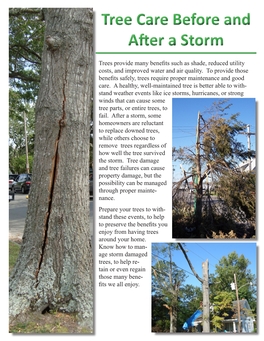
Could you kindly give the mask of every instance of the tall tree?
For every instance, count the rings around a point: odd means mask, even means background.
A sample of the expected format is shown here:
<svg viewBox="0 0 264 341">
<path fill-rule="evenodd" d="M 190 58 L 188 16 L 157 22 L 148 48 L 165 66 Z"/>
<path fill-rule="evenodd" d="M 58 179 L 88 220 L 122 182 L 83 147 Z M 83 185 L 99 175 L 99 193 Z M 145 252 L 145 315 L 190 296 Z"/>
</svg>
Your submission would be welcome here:
<svg viewBox="0 0 264 341">
<path fill-rule="evenodd" d="M 178 249 L 177 244 L 173 243 L 169 243 L 167 244 L 153 245 L 152 255 L 153 259 L 153 264 L 152 269 L 153 273 L 152 278 L 152 290 L 160 299 L 164 301 L 164 305 L 168 310 L 170 318 L 170 333 L 174 333 L 177 331 L 178 305 L 178 297 L 180 294 L 180 287 L 185 279 L 185 275 L 183 271 L 177 268 L 175 263 L 172 258 L 172 251 Z M 167 259 L 166 261 L 165 256 Z"/>
<path fill-rule="evenodd" d="M 246 220 L 250 221 L 255 228 L 256 210 L 256 174 L 251 172 L 238 172 L 234 173 L 226 172 L 220 178 L 216 189 L 218 194 L 228 207 L 233 208 L 241 221 Z"/>
<path fill-rule="evenodd" d="M 203 293 L 201 287 L 199 287 L 191 285 L 186 285 L 180 288 L 181 292 L 181 295 L 179 300 L 179 304 L 178 323 L 181 328 L 184 324 L 190 317 L 194 313 L 198 310 L 201 309 L 201 303 L 203 300 Z"/>
<path fill-rule="evenodd" d="M 249 312 L 243 311 L 249 316 L 256 314 L 256 281 L 255 277 L 248 268 L 250 262 L 242 253 L 239 257 L 235 251 L 225 256 L 223 256 L 216 267 L 215 274 L 211 275 L 210 280 L 217 284 L 210 286 L 210 299 L 214 306 L 214 310 L 212 314 L 212 322 L 214 326 L 220 329 L 223 327 L 223 319 L 230 314 L 230 310 L 234 312 L 233 318 L 238 318 L 238 308 L 233 306 L 233 302 L 237 300 L 236 291 L 232 290 L 231 283 L 234 283 L 234 273 L 236 277 L 239 301 L 246 298 L 252 311 Z M 242 312 L 243 307 L 240 307 L 240 311 Z"/>
<path fill-rule="evenodd" d="M 42 311 L 48 308 L 55 308 L 62 311 L 77 312 L 81 323 L 89 328 L 93 328 L 93 263 L 89 222 L 89 147 L 91 103 L 93 71 L 93 14 L 90 8 L 70 8 L 66 9 L 48 8 L 43 11 L 45 22 L 45 41 L 42 58 L 42 66 L 40 88 L 36 108 L 36 120 L 35 143 L 32 183 L 24 233 L 19 256 L 10 280 L 10 316 L 12 317 L 30 310 Z"/>
<path fill-rule="evenodd" d="M 14 174 L 18 174 L 27 172 L 26 165 L 26 149 L 25 128 L 24 123 L 26 124 L 27 142 L 29 159 L 30 161 L 30 173 L 32 169 L 33 152 L 34 150 L 35 126 L 35 113 L 34 108 L 27 104 L 23 105 L 23 107 L 20 111 L 20 102 L 16 93 L 10 89 L 9 94 L 10 103 L 9 124 L 9 170 Z M 26 122 L 24 122 L 23 111 L 26 117 Z"/>
<path fill-rule="evenodd" d="M 213 285 L 210 289 L 212 297 L 217 296 L 219 292 L 224 291 L 228 293 L 232 293 L 232 298 L 235 302 L 236 298 L 236 294 L 234 290 L 233 292 L 230 284 L 234 282 L 234 274 L 236 274 L 237 284 L 239 291 L 239 299 L 247 299 L 252 310 L 255 312 L 256 306 L 256 279 L 248 267 L 251 262 L 245 258 L 243 254 L 239 255 L 234 251 L 227 256 L 223 256 L 216 267 L 215 274 L 211 276 L 211 281 L 218 284 Z"/>
<path fill-rule="evenodd" d="M 9 77 L 11 86 L 26 100 L 34 100 L 37 95 L 39 87 L 42 57 L 44 31 L 45 27 L 44 19 L 42 10 L 38 8 L 11 8 L 9 11 Z"/>
<path fill-rule="evenodd" d="M 214 327 L 214 332 L 216 332 L 218 328 L 219 329 L 221 330 L 224 325 L 223 321 L 224 321 L 225 317 L 227 317 L 233 309 L 232 299 L 232 295 L 230 292 L 222 291 L 217 293 L 217 295 L 212 298 L 213 307 L 214 309 L 211 318 L 212 323 Z"/>
<path fill-rule="evenodd" d="M 238 121 L 239 114 L 232 115 L 228 118 L 225 117 L 227 110 L 233 105 L 226 100 L 220 100 L 217 102 L 213 103 L 211 107 L 206 110 L 202 113 L 198 112 L 196 136 L 196 142 L 195 146 L 188 146 L 181 148 L 173 148 L 172 153 L 173 159 L 180 161 L 189 166 L 189 174 L 185 173 L 183 177 L 178 183 L 174 190 L 174 196 L 183 183 L 189 179 L 193 180 L 195 191 L 195 222 L 197 226 L 200 226 L 202 218 L 202 202 L 204 194 L 204 188 L 203 184 L 207 180 L 209 175 L 214 176 L 214 181 L 218 181 L 224 175 L 235 174 L 241 177 L 241 172 L 237 169 L 239 162 L 255 156 L 255 151 L 246 149 L 244 145 L 237 140 L 237 134 L 243 131 L 246 125 L 242 122 Z"/>
<path fill-rule="evenodd" d="M 34 143 L 34 108 L 37 95 L 39 89 L 44 33 L 45 24 L 42 10 L 38 8 L 9 8 L 9 81 L 10 85 L 9 96 L 9 168 L 12 173 L 23 173 L 27 171 L 26 164 L 24 121 L 24 114 L 26 117 L 26 121 L 28 133 L 27 137 L 28 141 L 30 168 L 30 173 L 32 169 L 32 163 Z"/>
</svg>

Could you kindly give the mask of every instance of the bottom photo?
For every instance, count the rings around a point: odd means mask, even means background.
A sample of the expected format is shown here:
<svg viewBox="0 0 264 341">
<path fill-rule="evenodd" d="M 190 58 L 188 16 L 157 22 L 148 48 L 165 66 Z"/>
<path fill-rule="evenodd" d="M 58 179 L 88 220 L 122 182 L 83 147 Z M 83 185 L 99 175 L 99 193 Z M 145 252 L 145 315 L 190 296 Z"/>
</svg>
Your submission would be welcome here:
<svg viewBox="0 0 264 341">
<path fill-rule="evenodd" d="M 152 333 L 257 333 L 257 244 L 252 242 L 243 243 L 221 242 L 193 243 L 195 242 L 181 243 L 152 243 L 152 283 L 151 287 L 152 303 Z"/>
</svg>

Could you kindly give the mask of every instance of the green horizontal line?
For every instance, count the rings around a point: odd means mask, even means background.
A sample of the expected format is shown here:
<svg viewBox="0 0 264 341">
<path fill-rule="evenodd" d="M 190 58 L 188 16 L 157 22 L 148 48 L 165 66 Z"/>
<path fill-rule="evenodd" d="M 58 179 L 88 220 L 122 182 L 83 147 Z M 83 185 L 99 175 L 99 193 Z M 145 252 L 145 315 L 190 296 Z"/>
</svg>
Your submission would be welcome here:
<svg viewBox="0 0 264 341">
<path fill-rule="evenodd" d="M 96 54 L 257 54 L 257 52 L 96 52 Z"/>
</svg>

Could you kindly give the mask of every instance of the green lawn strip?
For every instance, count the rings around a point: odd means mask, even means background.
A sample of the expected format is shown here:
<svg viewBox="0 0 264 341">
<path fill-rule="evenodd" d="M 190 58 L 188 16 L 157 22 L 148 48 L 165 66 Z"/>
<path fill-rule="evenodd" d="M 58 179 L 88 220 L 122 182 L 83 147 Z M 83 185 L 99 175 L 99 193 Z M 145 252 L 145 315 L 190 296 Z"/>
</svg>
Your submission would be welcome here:
<svg viewBox="0 0 264 341">
<path fill-rule="evenodd" d="M 19 245 L 11 241 L 9 241 L 9 276 L 12 271 L 14 267 L 15 263 L 19 253 L 20 247 Z"/>
</svg>

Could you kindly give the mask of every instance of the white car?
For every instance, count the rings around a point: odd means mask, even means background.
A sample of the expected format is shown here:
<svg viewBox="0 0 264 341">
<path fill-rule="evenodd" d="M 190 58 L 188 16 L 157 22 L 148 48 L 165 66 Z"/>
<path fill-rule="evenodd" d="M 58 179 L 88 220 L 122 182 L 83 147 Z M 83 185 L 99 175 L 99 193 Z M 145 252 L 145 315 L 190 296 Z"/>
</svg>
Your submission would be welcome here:
<svg viewBox="0 0 264 341">
<path fill-rule="evenodd" d="M 14 187 L 16 178 L 19 176 L 14 174 L 9 174 L 9 201 L 14 200 L 15 196 L 15 189 Z"/>
</svg>

